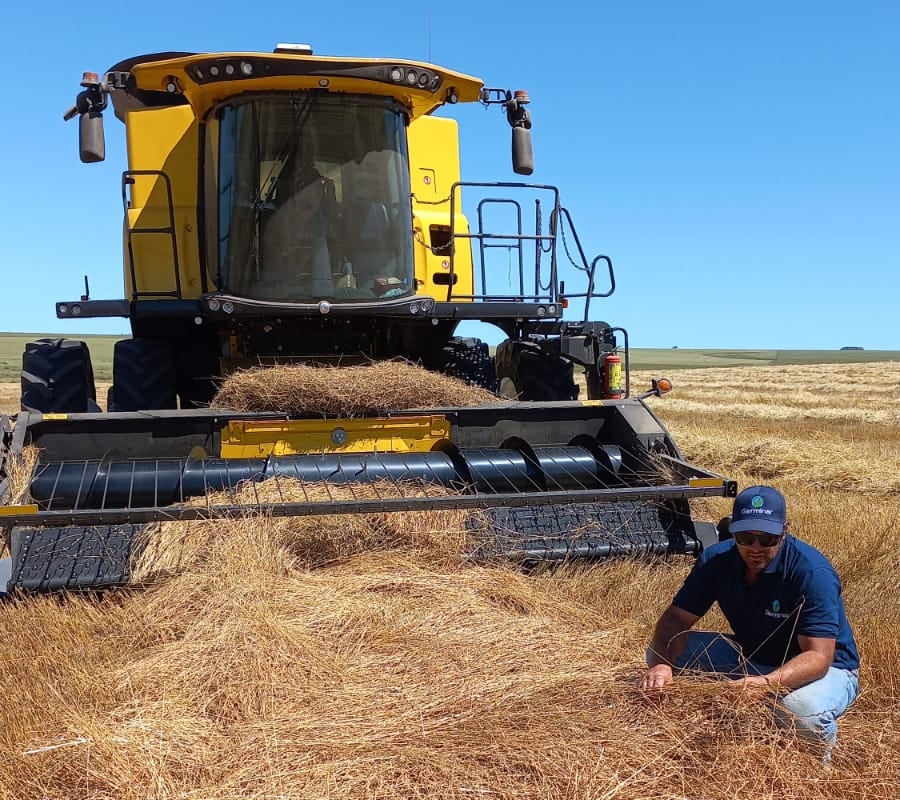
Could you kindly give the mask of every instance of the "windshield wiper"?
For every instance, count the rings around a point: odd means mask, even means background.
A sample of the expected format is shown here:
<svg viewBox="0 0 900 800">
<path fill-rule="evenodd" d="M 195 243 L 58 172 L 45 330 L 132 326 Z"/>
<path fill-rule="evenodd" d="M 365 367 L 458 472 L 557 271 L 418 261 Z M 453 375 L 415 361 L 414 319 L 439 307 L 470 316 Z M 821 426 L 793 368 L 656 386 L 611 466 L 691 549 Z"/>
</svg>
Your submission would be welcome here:
<svg viewBox="0 0 900 800">
<path fill-rule="evenodd" d="M 304 94 L 297 104 L 294 119 L 275 160 L 270 166 L 265 181 L 260 181 L 258 189 L 252 203 L 254 210 L 254 230 L 253 253 L 257 281 L 260 276 L 261 211 L 269 206 L 273 197 L 284 166 L 296 141 L 299 134 L 310 115 L 313 105 L 322 92 L 318 90 L 310 90 Z M 257 171 L 260 165 L 259 134 L 257 130 Z M 280 167 L 278 173 L 273 175 L 276 166 Z"/>
</svg>

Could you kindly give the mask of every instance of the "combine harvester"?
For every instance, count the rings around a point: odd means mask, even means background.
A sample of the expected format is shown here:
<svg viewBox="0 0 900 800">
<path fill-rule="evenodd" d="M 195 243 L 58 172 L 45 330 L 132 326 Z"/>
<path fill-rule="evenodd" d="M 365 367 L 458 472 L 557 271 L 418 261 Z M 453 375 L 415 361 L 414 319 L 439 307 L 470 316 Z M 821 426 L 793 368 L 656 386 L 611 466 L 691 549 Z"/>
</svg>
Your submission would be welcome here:
<svg viewBox="0 0 900 800">
<path fill-rule="evenodd" d="M 717 537 L 714 525 L 691 519 L 691 498 L 734 495 L 736 483 L 688 464 L 644 399 L 669 387 L 659 380 L 645 394 L 631 394 L 626 330 L 589 319 L 592 301 L 613 294 L 613 264 L 604 254 L 588 261 L 556 187 L 520 182 L 461 182 L 456 122 L 434 113 L 462 101 L 499 106 L 511 126 L 513 170 L 524 177 L 533 172 L 529 99 L 525 92 L 486 88 L 481 80 L 424 62 L 315 56 L 306 45 L 280 45 L 271 53 L 163 53 L 129 58 L 101 76 L 87 72 L 68 119 L 79 119 L 81 161 L 104 159 L 103 115 L 109 101 L 126 129 L 128 168 L 121 179 L 124 210 L 124 299 L 96 300 L 84 297 L 55 304 L 58 319 L 127 317 L 133 336 L 116 344 L 107 413 L 98 407 L 89 350 L 80 340 L 43 340 L 28 344 L 23 355 L 21 414 L 0 420 L 0 518 L 10 551 L 0 573 L 0 592 L 96 589 L 125 584 L 148 522 L 244 516 L 346 514 L 446 508 L 484 509 L 473 529 L 473 555 L 529 562 L 603 558 L 634 554 L 696 553 Z M 307 362 L 345 366 L 399 358 L 497 392 L 497 402 L 471 407 L 405 409 L 349 420 L 271 410 L 251 414 L 208 407 L 223 377 L 243 367 Z M 283 503 L 239 501 L 235 489 L 262 481 L 291 482 Z M 492 356 L 484 342 L 456 335 L 463 320 L 494 324 L 506 337 Z M 23 488 L 10 479 L 31 444 L 40 455 Z M 584 369 L 587 397 L 579 401 L 574 366 Z M 322 489 L 341 484 L 343 492 L 322 500 Z M 584 304 L 579 321 L 563 311 Z"/>
</svg>

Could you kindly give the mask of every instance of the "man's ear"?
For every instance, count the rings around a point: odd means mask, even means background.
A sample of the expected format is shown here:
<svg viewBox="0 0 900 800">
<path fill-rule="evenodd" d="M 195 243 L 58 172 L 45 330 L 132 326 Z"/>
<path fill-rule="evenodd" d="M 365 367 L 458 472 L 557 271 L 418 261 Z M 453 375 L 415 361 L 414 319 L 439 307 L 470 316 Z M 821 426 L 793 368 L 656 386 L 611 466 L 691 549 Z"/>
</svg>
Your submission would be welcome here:
<svg viewBox="0 0 900 800">
<path fill-rule="evenodd" d="M 729 528 L 732 518 L 730 515 L 720 519 L 716 526 L 718 534 L 718 540 L 721 542 L 732 538 Z"/>
</svg>

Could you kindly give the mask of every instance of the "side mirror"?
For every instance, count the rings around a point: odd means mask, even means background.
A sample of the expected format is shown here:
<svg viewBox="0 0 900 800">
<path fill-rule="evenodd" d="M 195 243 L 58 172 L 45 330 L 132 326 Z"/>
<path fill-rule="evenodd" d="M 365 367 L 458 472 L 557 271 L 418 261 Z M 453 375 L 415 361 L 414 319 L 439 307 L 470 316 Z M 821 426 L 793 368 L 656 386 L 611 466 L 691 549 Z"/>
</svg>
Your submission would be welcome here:
<svg viewBox="0 0 900 800">
<path fill-rule="evenodd" d="M 79 152 L 81 161 L 85 163 L 94 163 L 103 161 L 105 157 L 105 140 L 102 113 L 94 110 L 79 114 Z"/>
<path fill-rule="evenodd" d="M 512 130 L 512 158 L 514 173 L 522 175 L 532 175 L 534 167 L 532 140 L 530 130 L 532 126 L 531 115 L 526 107 L 530 102 L 527 92 L 523 90 L 517 90 L 513 93 L 509 92 L 505 93 L 507 97 L 505 103 L 507 118 Z"/>
<path fill-rule="evenodd" d="M 531 131 L 524 127 L 512 127 L 512 158 L 514 173 L 522 175 L 529 175 L 533 174 L 534 164 L 532 145 Z"/>
<path fill-rule="evenodd" d="M 106 92 L 108 92 L 96 73 L 85 72 L 81 84 L 83 90 L 77 95 L 75 104 L 64 113 L 63 118 L 66 122 L 79 115 L 79 149 L 81 162 L 94 163 L 105 160 L 105 141 L 102 114 L 107 105 Z"/>
</svg>

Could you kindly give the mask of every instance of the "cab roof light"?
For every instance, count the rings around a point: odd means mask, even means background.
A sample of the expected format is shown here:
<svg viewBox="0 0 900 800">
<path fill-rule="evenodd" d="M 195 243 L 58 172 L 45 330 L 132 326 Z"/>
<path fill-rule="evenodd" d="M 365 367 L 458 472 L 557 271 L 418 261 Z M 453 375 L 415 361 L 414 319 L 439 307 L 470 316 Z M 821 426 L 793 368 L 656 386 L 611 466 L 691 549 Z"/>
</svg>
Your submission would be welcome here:
<svg viewBox="0 0 900 800">
<path fill-rule="evenodd" d="M 313 49 L 311 45 L 306 43 L 277 43 L 273 52 L 276 53 L 298 55 L 313 55 Z"/>
<path fill-rule="evenodd" d="M 333 79 L 339 77 L 381 82 L 434 93 L 442 86 L 443 76 L 430 70 L 397 64 L 387 66 L 363 61 L 341 65 L 337 75 L 335 66 L 314 59 L 280 60 L 268 60 L 265 56 L 257 58 L 250 57 L 230 59 L 214 56 L 189 66 L 188 71 L 193 80 L 200 84 L 265 77 L 298 76 L 318 77 L 320 87 L 327 88 Z M 279 47 L 308 47 L 308 45 L 279 45 Z M 450 102 L 454 102 L 458 99 L 454 88 Z M 300 52 L 295 50 L 284 50 L 293 53 Z"/>
</svg>

